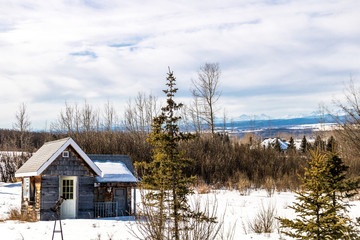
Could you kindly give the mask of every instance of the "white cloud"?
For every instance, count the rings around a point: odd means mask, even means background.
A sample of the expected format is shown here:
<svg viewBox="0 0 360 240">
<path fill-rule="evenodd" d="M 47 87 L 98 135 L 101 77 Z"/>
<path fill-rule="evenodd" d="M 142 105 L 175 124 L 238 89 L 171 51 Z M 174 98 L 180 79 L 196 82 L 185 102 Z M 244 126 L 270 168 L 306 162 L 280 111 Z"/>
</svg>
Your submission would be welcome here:
<svg viewBox="0 0 360 240">
<path fill-rule="evenodd" d="M 0 127 L 11 127 L 12 113 L 19 103 L 26 101 L 36 114 L 32 123 L 37 127 L 43 127 L 45 121 L 53 121 L 65 100 L 81 101 L 85 98 L 97 105 L 108 99 L 121 105 L 140 91 L 146 91 L 161 96 L 168 65 L 175 71 L 182 97 L 190 96 L 187 92 L 199 66 L 205 62 L 219 62 L 222 69 L 223 104 L 234 115 L 258 113 L 290 114 L 296 111 L 311 111 L 318 106 L 318 101 L 331 99 L 330 93 L 341 93 L 343 82 L 348 80 L 350 74 L 357 75 L 360 66 L 356 58 L 360 52 L 360 30 L 356 25 L 360 20 L 360 2 L 356 0 L 342 1 L 268 1 L 264 0 L 244 1 L 188 1 L 130 1 L 126 2 L 110 1 L 15 1 L 5 0 L 0 3 L 0 78 L 1 104 Z"/>
</svg>

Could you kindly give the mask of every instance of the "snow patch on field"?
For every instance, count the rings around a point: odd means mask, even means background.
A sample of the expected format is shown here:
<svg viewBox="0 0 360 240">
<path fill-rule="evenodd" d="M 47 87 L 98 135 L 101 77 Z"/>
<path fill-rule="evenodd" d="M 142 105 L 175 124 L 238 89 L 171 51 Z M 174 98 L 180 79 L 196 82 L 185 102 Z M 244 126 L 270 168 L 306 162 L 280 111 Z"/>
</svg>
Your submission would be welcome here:
<svg viewBox="0 0 360 240">
<path fill-rule="evenodd" d="M 217 204 L 217 214 L 218 218 L 224 217 L 224 233 L 235 226 L 235 234 L 234 239 L 278 239 L 285 236 L 279 234 L 277 229 L 272 234 L 256 234 L 252 233 L 246 234 L 244 230 L 247 226 L 248 222 L 254 218 L 263 205 L 265 209 L 268 204 L 276 205 L 277 216 L 291 218 L 295 217 L 293 210 L 288 207 L 295 201 L 295 194 L 292 192 L 286 192 L 276 193 L 270 198 L 265 190 L 254 190 L 249 195 L 245 196 L 240 195 L 239 191 L 221 190 L 215 190 L 208 194 L 195 194 L 190 197 L 190 204 L 200 201 L 202 205 L 208 202 L 210 207 Z M 115 239 L 117 240 L 136 239 L 128 229 L 133 229 L 136 231 L 136 223 L 132 217 L 120 217 L 118 218 L 95 219 L 79 220 L 63 220 L 63 225 L 64 239 L 69 240 L 74 240 L 105 239 Z M 1 239 L 13 240 L 22 239 L 51 239 L 53 229 L 54 225 L 54 221 L 43 221 L 32 223 L 13 221 L 0 222 Z M 8 213 L 10 208 L 20 208 L 21 198 L 21 183 L 8 184 L 0 182 L 0 218 L 5 218 Z M 348 214 L 353 218 L 360 216 L 360 201 L 352 201 L 351 212 Z M 137 190 L 137 204 L 140 204 L 140 192 Z M 56 239 L 60 239 L 60 234 L 56 234 Z"/>
</svg>

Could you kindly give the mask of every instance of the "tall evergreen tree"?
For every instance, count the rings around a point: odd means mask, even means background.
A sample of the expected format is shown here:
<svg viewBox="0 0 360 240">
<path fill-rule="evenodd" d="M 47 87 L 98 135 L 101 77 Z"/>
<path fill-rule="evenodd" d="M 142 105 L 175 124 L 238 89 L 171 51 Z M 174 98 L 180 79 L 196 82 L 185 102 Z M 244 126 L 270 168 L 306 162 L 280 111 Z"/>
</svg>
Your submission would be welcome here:
<svg viewBox="0 0 360 240">
<path fill-rule="evenodd" d="M 191 214 L 187 200 L 187 196 L 191 193 L 190 184 L 194 182 L 194 178 L 186 176 L 186 170 L 191 164 L 191 160 L 184 158 L 184 153 L 178 149 L 179 142 L 186 141 L 193 137 L 191 134 L 183 134 L 179 129 L 177 123 L 180 118 L 176 112 L 183 106 L 174 101 L 174 96 L 178 89 L 174 87 L 176 79 L 173 74 L 169 69 L 167 80 L 167 90 L 163 90 L 167 97 L 167 105 L 162 108 L 161 114 L 153 119 L 152 130 L 148 138 L 149 143 L 154 147 L 153 161 L 149 163 L 144 163 L 143 166 L 148 171 L 142 181 L 145 188 L 158 190 L 149 192 L 145 195 L 144 204 L 148 206 L 152 206 L 157 213 L 153 215 L 154 227 L 153 236 L 147 236 L 152 239 L 180 239 L 181 223 Z"/>
<path fill-rule="evenodd" d="M 305 153 L 308 149 L 308 143 L 306 138 L 304 134 L 300 147 L 302 152 Z"/>
<path fill-rule="evenodd" d="M 334 137 L 332 135 L 328 140 L 327 142 L 326 149 L 329 153 L 330 152 L 336 151 L 336 142 Z"/>
<path fill-rule="evenodd" d="M 321 155 L 317 152 L 310 151 L 311 157 L 308 161 L 309 167 L 305 169 L 304 177 L 302 178 L 303 182 L 302 189 L 297 194 L 297 200 L 291 208 L 295 210 L 297 217 L 293 220 L 279 218 L 280 222 L 283 228 L 290 228 L 290 231 L 284 231 L 285 234 L 292 237 L 300 239 L 311 239 L 320 240 L 325 239 L 328 234 L 327 223 L 329 220 L 323 215 L 325 207 L 329 202 L 330 200 L 329 196 L 327 195 L 323 186 L 326 180 L 325 179 L 326 172 L 328 171 L 326 162 L 325 155 Z"/>
<path fill-rule="evenodd" d="M 315 146 L 313 146 L 315 150 L 318 149 L 321 151 L 325 151 L 325 143 L 322 139 L 320 135 L 318 135 L 315 140 L 314 145 Z"/>
<path fill-rule="evenodd" d="M 296 149 L 293 137 L 290 137 L 289 143 L 287 149 L 288 152 L 292 152 L 296 151 Z"/>
<path fill-rule="evenodd" d="M 276 138 L 274 146 L 275 151 L 280 152 L 282 151 L 280 143 L 278 138 Z"/>
<path fill-rule="evenodd" d="M 283 228 L 288 228 L 291 230 L 285 230 L 284 233 L 289 236 L 299 239 L 358 239 L 357 233 L 351 223 L 351 219 L 346 216 L 347 209 L 348 205 L 344 201 L 344 199 L 351 196 L 350 191 L 357 189 L 358 181 L 352 180 L 347 180 L 345 176 L 347 167 L 343 163 L 336 153 L 320 154 L 318 150 L 315 152 L 310 150 L 311 157 L 308 161 L 309 168 L 305 168 L 303 180 L 302 190 L 298 192 L 297 201 L 292 207 L 298 215 L 294 220 L 285 219 L 281 218 L 279 219 Z"/>
<path fill-rule="evenodd" d="M 351 220 L 347 215 L 349 204 L 344 200 L 355 195 L 355 191 L 358 187 L 358 180 L 354 179 L 346 179 L 346 172 L 348 168 L 343 162 L 338 153 L 333 150 L 332 152 L 328 152 L 327 157 L 327 162 L 328 172 L 326 176 L 326 180 L 325 189 L 327 193 L 330 198 L 330 203 L 328 207 L 328 212 L 329 224 L 328 228 L 331 236 L 335 239 L 345 239 L 343 238 L 354 239 L 357 235 L 357 233 L 352 225 Z M 335 144 L 331 147 L 335 150 Z"/>
</svg>

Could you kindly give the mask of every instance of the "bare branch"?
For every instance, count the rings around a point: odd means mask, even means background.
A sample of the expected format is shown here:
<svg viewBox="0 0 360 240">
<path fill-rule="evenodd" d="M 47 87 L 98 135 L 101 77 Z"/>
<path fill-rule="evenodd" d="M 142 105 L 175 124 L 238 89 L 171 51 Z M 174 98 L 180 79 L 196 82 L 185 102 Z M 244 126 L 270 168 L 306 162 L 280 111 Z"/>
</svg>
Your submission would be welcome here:
<svg viewBox="0 0 360 240">
<path fill-rule="evenodd" d="M 220 67 L 218 63 L 206 63 L 200 67 L 200 71 L 198 73 L 198 80 L 191 80 L 194 88 L 191 90 L 194 97 L 199 99 L 202 103 L 203 106 L 202 111 L 202 116 L 205 121 L 209 124 L 212 133 L 214 133 L 215 125 L 214 120 L 215 122 L 215 115 L 216 111 L 215 105 L 221 95 L 221 91 L 219 91 L 219 81 L 221 74 Z"/>
</svg>

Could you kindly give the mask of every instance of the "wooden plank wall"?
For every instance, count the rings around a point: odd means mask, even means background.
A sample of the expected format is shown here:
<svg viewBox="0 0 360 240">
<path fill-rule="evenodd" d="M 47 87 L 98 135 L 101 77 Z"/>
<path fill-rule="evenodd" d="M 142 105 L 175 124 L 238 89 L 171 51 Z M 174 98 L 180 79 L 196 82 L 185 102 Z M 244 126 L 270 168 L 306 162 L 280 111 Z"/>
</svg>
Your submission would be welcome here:
<svg viewBox="0 0 360 240">
<path fill-rule="evenodd" d="M 54 205 L 59 198 L 59 185 L 61 176 L 77 176 L 78 178 L 77 185 L 78 183 L 77 194 L 78 192 L 77 200 L 78 198 L 77 207 L 77 218 L 93 218 L 94 210 L 94 172 L 70 145 L 65 151 L 69 151 L 69 157 L 67 158 L 62 157 L 62 153 L 42 174 L 42 182 L 43 186 L 41 192 L 41 196 L 44 198 L 41 202 L 41 220 L 50 220 L 53 214 L 49 209 L 54 206 Z"/>
<path fill-rule="evenodd" d="M 127 210 L 127 215 L 132 215 L 131 202 L 132 204 L 132 194 L 131 187 L 128 187 L 126 188 L 127 192 L 127 207 L 126 212 Z"/>
<path fill-rule="evenodd" d="M 94 178 L 85 176 L 79 176 L 78 179 L 78 218 L 86 218 L 84 219 L 90 218 L 94 218 Z"/>
<path fill-rule="evenodd" d="M 62 157 L 62 154 L 43 172 L 41 177 L 37 177 L 36 182 L 36 199 L 35 203 L 30 209 L 22 202 L 22 211 L 24 206 L 24 210 L 34 212 L 40 220 L 50 220 L 54 219 L 54 214 L 50 209 L 59 200 L 59 185 L 61 176 L 78 176 L 78 187 L 77 218 L 94 218 L 94 178 L 95 174 L 92 170 L 73 148 L 70 146 L 65 150 L 69 151 L 69 157 L 67 158 Z M 109 193 L 106 190 L 107 187 L 117 188 L 118 187 L 125 187 L 127 191 L 127 214 L 131 214 L 132 193 L 131 189 L 134 184 L 128 183 L 101 183 L 100 187 L 105 189 L 105 198 L 104 196 L 105 201 L 113 201 L 113 192 Z"/>
<path fill-rule="evenodd" d="M 41 181 L 41 199 L 40 216 L 40 220 L 53 220 L 54 216 L 54 213 L 50 210 L 55 204 L 58 201 L 59 197 L 59 176 L 42 176 Z"/>
<path fill-rule="evenodd" d="M 71 146 L 70 146 L 65 150 L 70 152 L 69 153 L 69 157 L 67 158 L 62 157 L 62 153 L 42 174 L 42 175 L 71 176 L 94 176 L 94 172 Z"/>
</svg>

